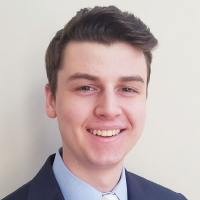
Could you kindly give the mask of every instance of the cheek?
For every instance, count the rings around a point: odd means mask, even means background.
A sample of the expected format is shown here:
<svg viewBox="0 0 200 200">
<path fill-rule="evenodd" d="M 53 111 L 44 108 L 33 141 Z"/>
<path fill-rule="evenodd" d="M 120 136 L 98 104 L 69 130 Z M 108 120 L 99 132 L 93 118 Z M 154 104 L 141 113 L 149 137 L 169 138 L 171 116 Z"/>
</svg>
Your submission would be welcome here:
<svg viewBox="0 0 200 200">
<path fill-rule="evenodd" d="M 128 118 L 132 126 L 132 128 L 137 129 L 143 130 L 144 125 L 146 117 L 146 102 L 135 102 L 129 106 L 127 110 L 128 110 Z"/>
<path fill-rule="evenodd" d="M 146 105 L 147 104 L 139 102 L 141 103 L 134 104 L 134 106 L 130 109 L 128 114 L 129 118 L 128 119 L 130 123 L 130 130 L 128 140 L 129 145 L 127 145 L 128 152 L 133 148 L 138 141 L 140 137 L 142 134 L 144 128 L 146 116 Z"/>
<path fill-rule="evenodd" d="M 139 121 L 143 122 L 143 124 L 146 118 L 146 103 L 143 104 L 139 104 L 138 106 L 138 110 L 136 111 L 137 113 L 135 114 L 139 117 L 137 117 Z"/>
<path fill-rule="evenodd" d="M 125 155 L 133 148 L 138 141 L 140 137 L 142 134 L 144 127 L 146 115 L 146 103 L 142 101 L 132 101 L 132 102 L 123 105 L 127 105 L 126 108 L 124 107 L 125 120 L 126 120 L 128 129 L 124 138 L 124 140 L 120 141 L 121 151 L 121 152 L 125 152 L 124 156 Z"/>
<path fill-rule="evenodd" d="M 74 100 L 68 99 L 66 99 L 58 102 L 59 108 L 57 108 L 58 112 L 57 116 L 58 120 L 58 121 L 62 122 L 65 127 L 67 128 L 71 127 L 72 128 L 77 128 L 81 126 L 79 125 L 82 125 L 89 115 L 90 112 L 90 115 L 92 111 L 89 110 L 91 110 L 88 102 L 81 101 L 80 99 L 72 99 Z"/>
</svg>

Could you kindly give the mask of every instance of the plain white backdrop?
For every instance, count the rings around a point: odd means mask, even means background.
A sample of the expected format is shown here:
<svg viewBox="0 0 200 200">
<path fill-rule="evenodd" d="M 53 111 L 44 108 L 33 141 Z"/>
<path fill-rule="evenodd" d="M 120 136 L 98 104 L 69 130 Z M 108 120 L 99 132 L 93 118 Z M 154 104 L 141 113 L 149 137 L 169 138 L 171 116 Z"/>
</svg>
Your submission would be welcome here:
<svg viewBox="0 0 200 200">
<path fill-rule="evenodd" d="M 63 27 L 80 8 L 87 7 L 114 5 L 118 6 L 121 10 L 132 12 L 148 25 L 153 33 L 159 39 L 159 47 L 154 53 L 154 57 L 152 65 L 152 72 L 147 103 L 148 110 L 145 130 L 139 142 L 128 155 L 125 160 L 125 167 L 135 173 L 171 189 L 183 193 L 189 200 L 199 200 L 200 174 L 200 99 L 200 0 L 195 0 L 150 0 L 122 0 L 87 0 L 83 1 L 55 0 L 37 0 L 33 1 L 25 0 L 0 0 L 0 154 L 0 198 L 2 198 L 34 177 L 49 155 L 55 152 L 62 145 L 56 120 L 47 118 L 45 111 L 45 102 L 44 87 L 47 82 L 44 60 L 45 51 L 50 41 L 57 31 Z"/>
</svg>

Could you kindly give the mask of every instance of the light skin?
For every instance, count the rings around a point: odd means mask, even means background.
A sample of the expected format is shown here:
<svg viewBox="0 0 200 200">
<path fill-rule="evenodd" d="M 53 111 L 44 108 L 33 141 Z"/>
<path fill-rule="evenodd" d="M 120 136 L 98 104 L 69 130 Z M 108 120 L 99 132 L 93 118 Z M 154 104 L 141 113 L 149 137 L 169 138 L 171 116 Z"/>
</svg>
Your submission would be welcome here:
<svg viewBox="0 0 200 200">
<path fill-rule="evenodd" d="M 141 135 L 143 130 L 146 116 L 146 106 L 147 68 L 144 55 L 141 51 L 128 44 L 118 42 L 111 45 L 106 45 L 97 43 L 81 42 L 69 42 L 66 47 L 64 52 L 62 69 L 58 71 L 57 88 L 55 99 L 47 84 L 45 88 L 46 98 L 46 109 L 47 115 L 51 118 L 57 118 L 62 139 L 63 151 L 63 159 L 65 164 L 71 172 L 101 192 L 109 192 L 115 187 L 120 178 L 124 158 L 127 154 L 137 142 Z"/>
</svg>

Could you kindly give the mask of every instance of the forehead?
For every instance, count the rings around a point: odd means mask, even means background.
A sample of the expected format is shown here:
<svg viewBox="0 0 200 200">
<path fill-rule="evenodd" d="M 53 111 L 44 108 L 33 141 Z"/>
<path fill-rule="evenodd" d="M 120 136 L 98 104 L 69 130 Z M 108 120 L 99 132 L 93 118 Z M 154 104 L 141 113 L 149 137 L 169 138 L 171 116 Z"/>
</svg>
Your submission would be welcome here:
<svg viewBox="0 0 200 200">
<path fill-rule="evenodd" d="M 118 42 L 108 45 L 98 43 L 86 42 L 77 42 L 71 41 L 66 45 L 63 55 L 63 59 L 61 72 L 70 75 L 74 73 L 86 73 L 93 74 L 99 76 L 112 76 L 112 77 L 121 75 L 123 76 L 136 75 L 138 74 L 143 77 L 146 82 L 147 68 L 145 58 L 143 52 L 128 44 L 122 42 Z"/>
</svg>

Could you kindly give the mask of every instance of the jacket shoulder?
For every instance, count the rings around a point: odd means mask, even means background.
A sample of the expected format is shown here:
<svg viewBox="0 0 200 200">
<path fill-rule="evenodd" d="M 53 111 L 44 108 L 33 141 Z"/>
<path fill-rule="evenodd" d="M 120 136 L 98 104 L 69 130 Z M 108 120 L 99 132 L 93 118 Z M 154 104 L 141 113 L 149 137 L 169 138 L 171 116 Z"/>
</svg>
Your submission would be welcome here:
<svg viewBox="0 0 200 200">
<path fill-rule="evenodd" d="M 128 191 L 130 191 L 134 190 L 135 185 L 137 186 L 138 190 L 144 194 L 147 198 L 149 200 L 155 200 L 159 199 L 166 200 L 187 200 L 182 194 L 178 193 L 175 192 L 171 190 L 156 183 L 146 179 L 130 172 L 126 171 L 127 183 Z"/>
<path fill-rule="evenodd" d="M 27 183 L 19 188 L 15 191 L 10 194 L 1 200 L 27 200 L 29 188 L 30 182 Z"/>
</svg>

